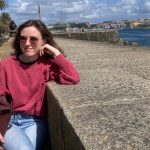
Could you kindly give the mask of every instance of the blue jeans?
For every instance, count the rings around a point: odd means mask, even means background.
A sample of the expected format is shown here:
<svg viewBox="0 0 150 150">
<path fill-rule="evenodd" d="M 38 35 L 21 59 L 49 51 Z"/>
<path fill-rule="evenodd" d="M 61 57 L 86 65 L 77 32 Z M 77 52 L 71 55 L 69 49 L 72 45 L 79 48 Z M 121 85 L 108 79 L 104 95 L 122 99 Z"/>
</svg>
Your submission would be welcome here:
<svg viewBox="0 0 150 150">
<path fill-rule="evenodd" d="M 6 132 L 4 138 L 5 141 L 3 146 L 5 150 L 41 150 L 42 148 L 42 146 L 47 139 L 48 137 L 48 127 L 47 122 L 44 121 L 37 117 L 33 116 L 25 115 L 19 113 L 15 113 L 17 114 L 11 116 L 10 124 L 11 126 Z"/>
</svg>

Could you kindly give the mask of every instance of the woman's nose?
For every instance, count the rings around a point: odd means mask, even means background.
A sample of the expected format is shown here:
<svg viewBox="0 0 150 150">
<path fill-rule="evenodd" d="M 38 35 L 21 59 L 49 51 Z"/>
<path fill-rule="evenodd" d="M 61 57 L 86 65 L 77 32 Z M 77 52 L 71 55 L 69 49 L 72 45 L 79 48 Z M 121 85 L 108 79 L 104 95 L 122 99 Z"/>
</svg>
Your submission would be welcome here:
<svg viewBox="0 0 150 150">
<path fill-rule="evenodd" d="M 25 44 L 26 45 L 30 45 L 30 38 L 27 38 Z"/>
</svg>

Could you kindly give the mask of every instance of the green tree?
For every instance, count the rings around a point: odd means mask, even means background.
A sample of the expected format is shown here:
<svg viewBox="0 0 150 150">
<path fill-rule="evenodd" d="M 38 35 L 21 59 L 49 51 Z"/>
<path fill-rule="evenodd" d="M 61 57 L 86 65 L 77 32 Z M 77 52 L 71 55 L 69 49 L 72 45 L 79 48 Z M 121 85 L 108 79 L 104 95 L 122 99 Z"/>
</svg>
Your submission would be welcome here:
<svg viewBox="0 0 150 150">
<path fill-rule="evenodd" d="M 8 7 L 7 1 L 5 0 L 0 0 L 0 10 L 2 10 Z"/>
<path fill-rule="evenodd" d="M 1 15 L 2 22 L 5 24 L 9 24 L 11 20 L 11 18 L 9 14 L 5 12 L 4 11 Z"/>
<path fill-rule="evenodd" d="M 1 35 L 7 32 L 8 32 L 9 29 L 8 26 L 9 28 L 8 23 L 10 21 L 7 21 L 11 18 L 10 17 L 7 13 L 1 13 L 0 16 L 0 36 L 3 36 Z M 8 7 L 8 4 L 6 0 L 0 0 L 0 10 L 3 10 Z"/>
<path fill-rule="evenodd" d="M 9 27 L 11 20 L 11 18 L 9 14 L 5 12 L 3 12 L 2 14 L 1 12 L 0 19 L 0 33 L 3 34 L 1 33 L 5 33 L 9 32 Z"/>
</svg>

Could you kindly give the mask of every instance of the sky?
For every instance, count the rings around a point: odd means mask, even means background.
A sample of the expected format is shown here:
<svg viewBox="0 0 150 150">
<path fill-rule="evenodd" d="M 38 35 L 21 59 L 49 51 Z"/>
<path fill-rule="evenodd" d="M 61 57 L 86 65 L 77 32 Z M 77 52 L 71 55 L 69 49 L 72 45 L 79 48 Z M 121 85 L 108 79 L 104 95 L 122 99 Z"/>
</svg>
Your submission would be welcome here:
<svg viewBox="0 0 150 150">
<path fill-rule="evenodd" d="M 130 20 L 139 19 L 150 18 L 150 0 L 7 0 L 9 6 L 7 10 L 6 8 L 4 11 L 9 13 L 11 17 L 16 23 L 18 25 L 27 20 L 32 19 L 39 19 L 38 10 L 38 2 L 40 6 L 41 19 L 44 23 L 48 24 L 52 24 L 58 22 L 66 23 L 69 22 L 85 22 L 100 23 L 104 21 L 111 21 Z"/>
</svg>

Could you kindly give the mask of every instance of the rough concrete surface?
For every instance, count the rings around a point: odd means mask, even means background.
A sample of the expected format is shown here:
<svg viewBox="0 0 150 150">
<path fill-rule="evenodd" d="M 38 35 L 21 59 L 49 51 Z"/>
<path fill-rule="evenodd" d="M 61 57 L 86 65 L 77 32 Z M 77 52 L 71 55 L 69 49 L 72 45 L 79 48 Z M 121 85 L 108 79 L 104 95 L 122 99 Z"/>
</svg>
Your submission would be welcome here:
<svg viewBox="0 0 150 150">
<path fill-rule="evenodd" d="M 78 150 L 82 149 L 91 150 L 150 150 L 150 49 L 131 46 L 115 45 L 106 43 L 102 43 L 86 41 L 61 39 L 56 39 L 57 43 L 64 49 L 68 57 L 74 64 L 80 74 L 81 80 L 79 84 L 75 85 L 61 85 L 54 83 L 49 83 L 47 91 L 48 101 L 49 115 L 50 129 L 52 138 L 52 147 L 56 150 Z"/>
</svg>

